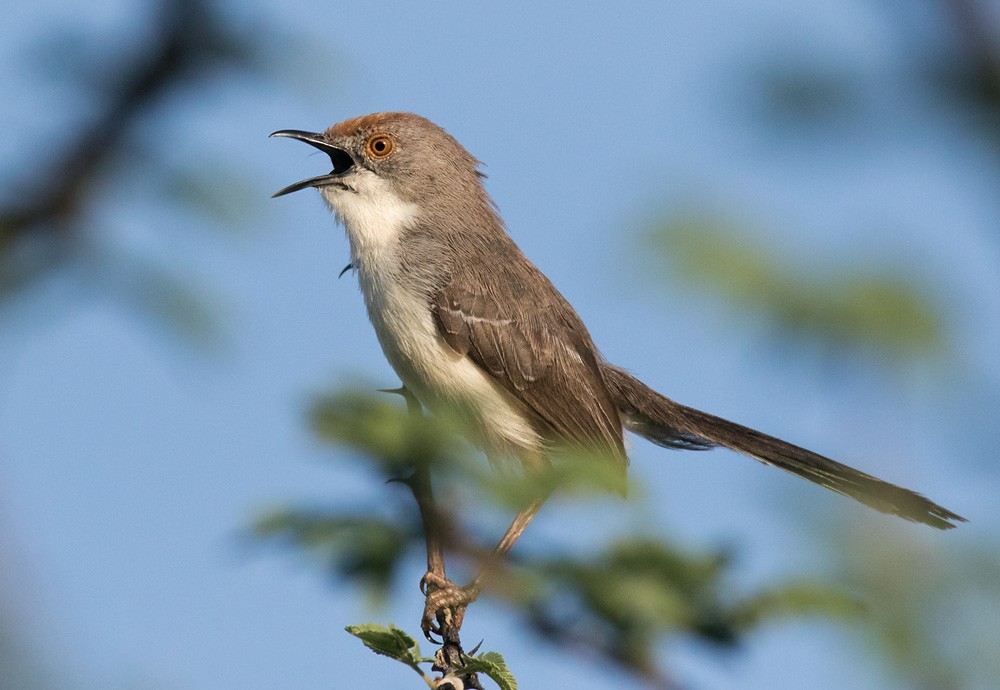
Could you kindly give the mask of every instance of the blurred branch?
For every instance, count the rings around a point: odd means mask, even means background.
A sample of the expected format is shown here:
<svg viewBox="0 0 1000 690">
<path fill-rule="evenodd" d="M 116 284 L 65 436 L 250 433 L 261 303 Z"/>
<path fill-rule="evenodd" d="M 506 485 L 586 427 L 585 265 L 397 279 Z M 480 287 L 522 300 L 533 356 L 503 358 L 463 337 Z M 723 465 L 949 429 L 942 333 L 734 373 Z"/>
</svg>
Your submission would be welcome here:
<svg viewBox="0 0 1000 690">
<path fill-rule="evenodd" d="M 55 154 L 48 164 L 10 187 L 20 190 L 0 206 L 0 299 L 73 260 L 93 262 L 88 273 L 109 296 L 122 299 L 202 342 L 215 333 L 209 306 L 196 294 L 149 261 L 137 260 L 121 247 L 101 248 L 93 228 L 87 224 L 88 205 L 100 194 L 110 172 L 124 174 L 140 167 L 141 150 L 133 136 L 160 104 L 177 91 L 223 67 L 256 68 L 252 58 L 261 45 L 226 25 L 209 0 L 161 0 L 151 8 L 149 39 L 136 46 L 124 42 L 115 48 L 115 59 L 103 61 L 100 73 L 77 73 L 77 79 L 89 92 L 98 109 L 93 117 L 74 122 L 74 109 L 67 109 L 60 136 L 30 136 L 37 141 L 47 141 Z M 158 178 L 151 186 L 161 195 L 178 192 Z M 140 176 L 169 175 L 170 170 L 137 170 Z M 115 65 L 118 70 L 105 70 L 107 64 Z M 174 179 L 183 179 L 183 174 L 174 172 Z M 78 47 L 76 59 L 84 61 Z"/>
<path fill-rule="evenodd" d="M 151 33 L 160 40 L 133 64 L 129 64 L 117 77 L 110 80 L 115 86 L 109 90 L 103 111 L 95 120 L 72 137 L 56 162 L 50 165 L 50 172 L 33 184 L 36 191 L 26 202 L 0 211 L 0 253 L 24 233 L 42 231 L 66 231 L 70 220 L 78 213 L 86 191 L 103 166 L 119 155 L 126 142 L 125 134 L 149 106 L 193 67 L 212 62 L 235 46 L 234 42 L 211 17 L 207 4 L 199 0 L 164 0 L 158 9 L 157 29 Z"/>
<path fill-rule="evenodd" d="M 942 0 L 946 10 L 951 14 L 957 31 L 961 50 L 965 53 L 969 63 L 969 78 L 980 103 L 996 115 L 1000 115 L 1000 45 L 997 28 L 982 7 L 982 0 Z M 994 128 L 1000 130 L 1000 122 L 994 122 Z"/>
</svg>

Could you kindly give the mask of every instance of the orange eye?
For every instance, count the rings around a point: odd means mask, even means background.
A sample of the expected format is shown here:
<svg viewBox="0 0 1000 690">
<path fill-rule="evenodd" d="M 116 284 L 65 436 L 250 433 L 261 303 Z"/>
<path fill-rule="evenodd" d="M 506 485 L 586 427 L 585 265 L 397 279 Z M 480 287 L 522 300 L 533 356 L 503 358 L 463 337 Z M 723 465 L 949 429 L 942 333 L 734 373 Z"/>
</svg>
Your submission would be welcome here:
<svg viewBox="0 0 1000 690">
<path fill-rule="evenodd" d="M 385 134 L 376 134 L 369 138 L 366 145 L 366 150 L 369 156 L 375 159 L 384 159 L 394 150 L 394 143 L 391 137 Z"/>
</svg>

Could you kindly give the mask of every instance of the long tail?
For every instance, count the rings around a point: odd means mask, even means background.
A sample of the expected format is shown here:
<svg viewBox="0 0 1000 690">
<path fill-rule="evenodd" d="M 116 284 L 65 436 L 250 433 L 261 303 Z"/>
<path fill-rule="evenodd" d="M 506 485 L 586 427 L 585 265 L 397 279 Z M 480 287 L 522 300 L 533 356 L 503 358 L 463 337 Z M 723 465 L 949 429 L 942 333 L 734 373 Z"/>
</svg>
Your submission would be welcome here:
<svg viewBox="0 0 1000 690">
<path fill-rule="evenodd" d="M 672 448 L 702 449 L 723 446 L 794 474 L 863 503 L 879 511 L 941 529 L 950 529 L 966 519 L 936 504 L 919 494 L 889 483 L 818 454 L 749 428 L 680 404 L 663 396 L 626 372 L 614 366 L 602 364 L 602 373 L 621 414 L 625 428 L 659 445 Z"/>
</svg>

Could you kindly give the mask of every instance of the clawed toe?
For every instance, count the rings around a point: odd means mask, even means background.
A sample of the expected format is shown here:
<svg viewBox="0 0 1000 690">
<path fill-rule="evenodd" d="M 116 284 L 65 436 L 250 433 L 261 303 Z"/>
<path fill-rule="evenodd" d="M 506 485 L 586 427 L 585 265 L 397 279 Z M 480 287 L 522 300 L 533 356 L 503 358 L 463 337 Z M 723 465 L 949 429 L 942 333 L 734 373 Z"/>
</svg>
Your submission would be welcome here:
<svg viewBox="0 0 1000 690">
<path fill-rule="evenodd" d="M 428 571 L 420 581 L 421 590 L 425 596 L 425 606 L 422 618 L 421 629 L 428 640 L 437 643 L 430 635 L 442 636 L 443 627 L 460 628 L 467 606 L 478 597 L 478 588 L 473 586 L 463 588 L 444 578 Z"/>
<path fill-rule="evenodd" d="M 432 591 L 450 588 L 458 588 L 455 584 L 446 578 L 439 575 L 431 571 L 427 571 L 420 579 L 419 586 L 421 593 L 428 596 Z"/>
</svg>

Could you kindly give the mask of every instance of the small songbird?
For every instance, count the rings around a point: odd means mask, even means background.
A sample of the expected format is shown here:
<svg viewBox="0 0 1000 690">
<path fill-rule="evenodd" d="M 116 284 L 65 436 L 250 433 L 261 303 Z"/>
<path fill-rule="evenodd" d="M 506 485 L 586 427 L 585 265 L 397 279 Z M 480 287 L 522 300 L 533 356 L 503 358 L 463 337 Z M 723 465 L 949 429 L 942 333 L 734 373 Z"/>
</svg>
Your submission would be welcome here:
<svg viewBox="0 0 1000 690">
<path fill-rule="evenodd" d="M 945 530 L 965 519 L 917 494 L 792 444 L 676 402 L 656 392 L 624 370 L 604 361 L 572 306 L 511 240 L 483 183 L 477 160 L 440 126 L 410 113 L 378 113 L 343 121 L 320 133 L 283 129 L 271 135 L 298 139 L 329 155 L 333 168 L 329 173 L 297 182 L 277 192 L 274 197 L 315 186 L 345 229 L 350 245 L 350 266 L 356 270 L 367 311 L 385 355 L 407 389 L 428 411 L 458 410 L 468 422 L 476 442 L 490 458 L 517 457 L 528 472 L 545 466 L 553 446 L 578 446 L 598 451 L 624 471 L 627 461 L 623 440 L 624 428 L 662 447 L 699 450 L 723 446 L 797 475 L 886 513 Z M 508 551 L 541 505 L 541 498 L 520 513 L 497 548 L 500 553 Z"/>
</svg>

